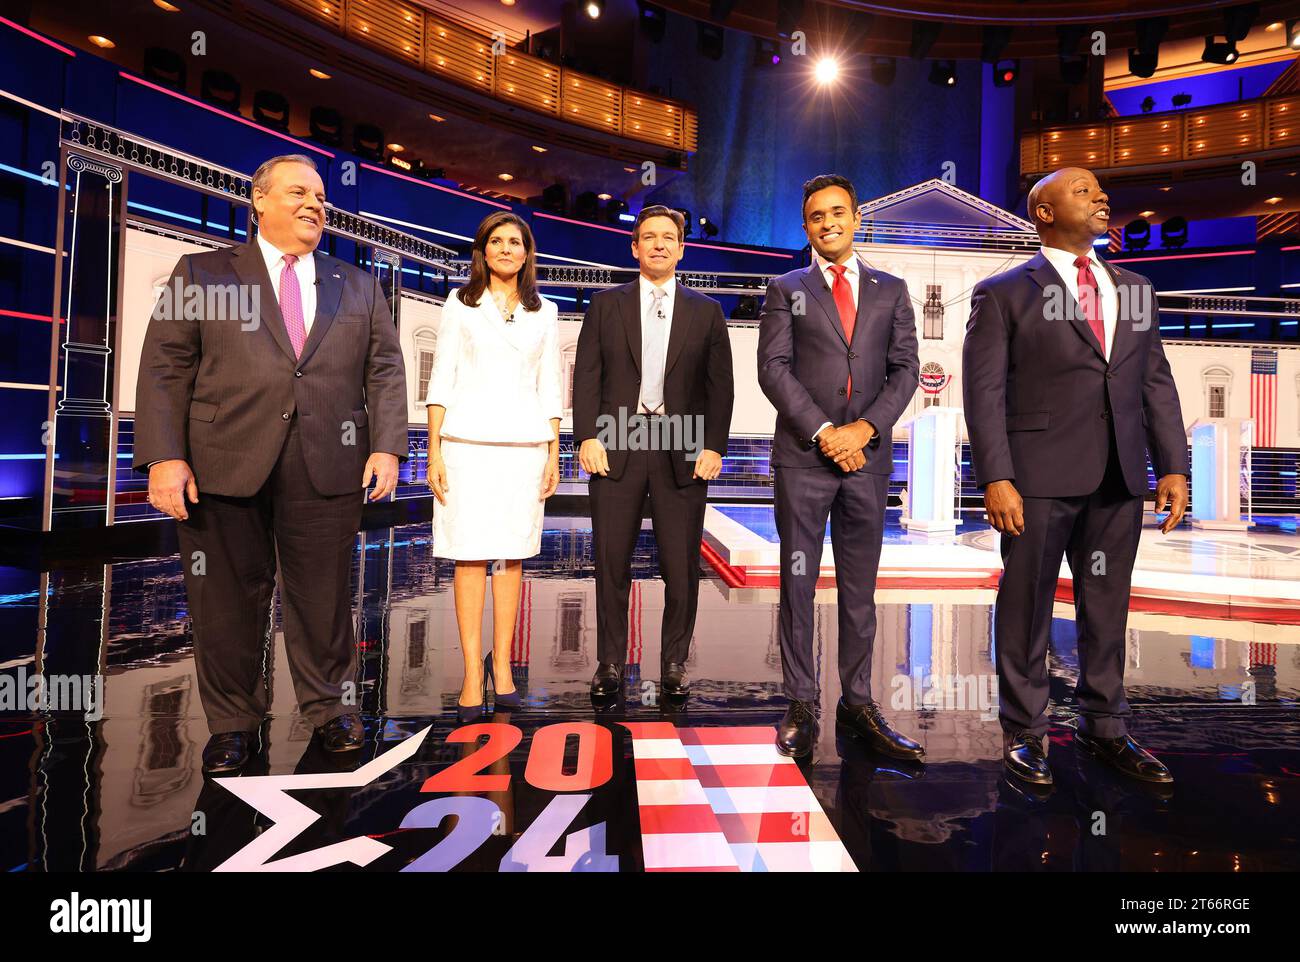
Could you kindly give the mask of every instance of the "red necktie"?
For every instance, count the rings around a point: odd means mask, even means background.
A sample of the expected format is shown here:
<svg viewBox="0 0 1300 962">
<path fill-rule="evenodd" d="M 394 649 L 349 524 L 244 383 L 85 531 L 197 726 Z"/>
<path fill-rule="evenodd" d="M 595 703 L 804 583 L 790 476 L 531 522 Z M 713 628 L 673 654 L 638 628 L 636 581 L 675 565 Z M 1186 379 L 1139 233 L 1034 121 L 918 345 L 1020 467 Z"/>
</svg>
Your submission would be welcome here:
<svg viewBox="0 0 1300 962">
<path fill-rule="evenodd" d="M 851 344 L 855 325 L 856 311 L 851 286 L 845 277 L 846 265 L 836 264 L 829 267 L 834 276 L 832 292 L 840 317 L 846 340 Z M 846 388 L 846 395 L 851 397 L 852 381 L 850 372 Z"/>
<path fill-rule="evenodd" d="M 1078 270 L 1077 280 L 1080 307 L 1082 307 L 1091 329 L 1104 356 L 1107 356 L 1104 325 L 1102 317 L 1101 300 L 1097 283 L 1090 266 L 1090 260 L 1085 254 L 1075 258 L 1074 264 Z"/>
<path fill-rule="evenodd" d="M 299 256 L 290 254 L 283 255 L 284 265 L 280 279 L 279 304 L 284 322 L 296 357 L 300 357 L 307 336 L 300 287 L 294 266 Z"/>
</svg>

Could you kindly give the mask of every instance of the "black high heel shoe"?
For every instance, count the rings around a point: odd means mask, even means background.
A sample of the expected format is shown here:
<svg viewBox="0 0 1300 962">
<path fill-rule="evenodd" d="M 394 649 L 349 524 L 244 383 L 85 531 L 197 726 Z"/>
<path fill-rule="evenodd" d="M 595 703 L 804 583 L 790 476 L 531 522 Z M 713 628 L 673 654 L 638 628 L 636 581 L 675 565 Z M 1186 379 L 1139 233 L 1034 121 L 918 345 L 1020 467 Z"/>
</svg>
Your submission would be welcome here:
<svg viewBox="0 0 1300 962">
<path fill-rule="evenodd" d="M 486 710 L 487 692 L 487 679 L 490 668 L 485 658 L 485 670 L 482 682 L 482 698 L 478 704 L 468 706 L 460 704 L 458 699 L 456 707 L 457 715 L 457 722 L 462 725 L 477 721 L 482 718 Z"/>
<path fill-rule="evenodd" d="M 491 655 L 484 658 L 485 674 L 485 685 L 487 679 L 491 678 L 493 682 L 494 710 L 498 708 L 510 711 L 517 710 L 522 707 L 522 698 L 518 690 L 507 693 L 500 693 L 496 691 L 495 676 L 491 661 Z"/>
</svg>

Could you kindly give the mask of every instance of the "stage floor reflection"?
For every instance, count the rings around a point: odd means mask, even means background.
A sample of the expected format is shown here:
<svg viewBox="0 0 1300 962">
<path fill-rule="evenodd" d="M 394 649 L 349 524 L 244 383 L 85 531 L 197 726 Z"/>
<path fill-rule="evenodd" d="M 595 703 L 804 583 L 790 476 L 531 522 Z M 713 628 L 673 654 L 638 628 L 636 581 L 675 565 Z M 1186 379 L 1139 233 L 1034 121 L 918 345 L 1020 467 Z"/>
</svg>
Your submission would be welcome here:
<svg viewBox="0 0 1300 962">
<path fill-rule="evenodd" d="M 0 867 L 7 871 L 283 869 L 399 871 L 898 870 L 1294 870 L 1300 867 L 1300 627 L 1134 611 L 1129 624 L 1127 671 L 1135 734 L 1170 765 L 1177 781 L 1171 791 L 1143 788 L 1099 768 L 1071 747 L 1076 666 L 1071 606 L 1056 606 L 1050 664 L 1055 706 L 1049 756 L 1058 784 L 1046 798 L 1024 795 L 1001 776 L 989 589 L 882 590 L 872 686 L 890 721 L 925 745 L 928 763 L 915 769 L 875 757 L 835 732 L 835 594 L 819 591 L 816 620 L 824 722 L 812 762 L 797 765 L 774 754 L 770 735 L 783 710 L 775 596 L 729 591 L 706 564 L 691 658 L 692 693 L 683 704 L 658 698 L 658 628 L 662 605 L 653 540 L 644 530 L 635 559 L 626 686 L 614 705 L 592 706 L 587 687 L 597 656 L 589 521 L 560 518 L 545 534 L 542 555 L 529 561 L 510 655 L 524 710 L 491 714 L 477 730 L 454 726 L 461 667 L 451 594 L 452 565 L 431 557 L 427 525 L 367 532 L 359 538 L 353 590 L 361 656 L 360 703 L 369 737 L 360 753 L 329 755 L 297 712 L 278 630 L 266 660 L 273 707 L 254 759 L 238 779 L 205 779 L 198 758 L 208 735 L 198 698 L 178 559 L 171 558 L 51 572 L 43 611 L 39 574 L 0 569 L 0 674 L 35 673 L 35 637 L 43 629 L 42 671 L 105 676 L 102 719 L 66 712 L 0 711 Z"/>
</svg>

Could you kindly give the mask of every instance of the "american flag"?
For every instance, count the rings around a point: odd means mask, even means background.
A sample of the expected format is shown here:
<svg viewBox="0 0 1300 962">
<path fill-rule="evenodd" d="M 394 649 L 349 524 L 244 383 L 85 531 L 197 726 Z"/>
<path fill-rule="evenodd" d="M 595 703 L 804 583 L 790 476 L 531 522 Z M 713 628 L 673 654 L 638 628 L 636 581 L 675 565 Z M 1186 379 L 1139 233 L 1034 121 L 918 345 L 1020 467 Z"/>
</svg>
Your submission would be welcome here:
<svg viewBox="0 0 1300 962">
<path fill-rule="evenodd" d="M 1273 447 L 1276 443 L 1277 409 L 1277 371 L 1278 355 L 1276 349 L 1253 349 L 1251 361 L 1251 416 L 1255 423 L 1254 447 Z"/>
</svg>

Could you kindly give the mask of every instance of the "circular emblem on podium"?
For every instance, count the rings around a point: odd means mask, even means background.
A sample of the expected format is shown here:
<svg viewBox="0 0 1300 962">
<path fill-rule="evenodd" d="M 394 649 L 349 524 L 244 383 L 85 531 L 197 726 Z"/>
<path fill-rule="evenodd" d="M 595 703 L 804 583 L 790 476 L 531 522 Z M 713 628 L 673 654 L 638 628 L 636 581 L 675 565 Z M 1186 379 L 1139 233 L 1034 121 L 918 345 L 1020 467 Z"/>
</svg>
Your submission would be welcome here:
<svg viewBox="0 0 1300 962">
<path fill-rule="evenodd" d="M 946 374 L 942 365 L 935 361 L 927 361 L 920 367 L 919 381 L 922 392 L 929 394 L 938 394 L 949 382 L 951 376 Z"/>
</svg>

